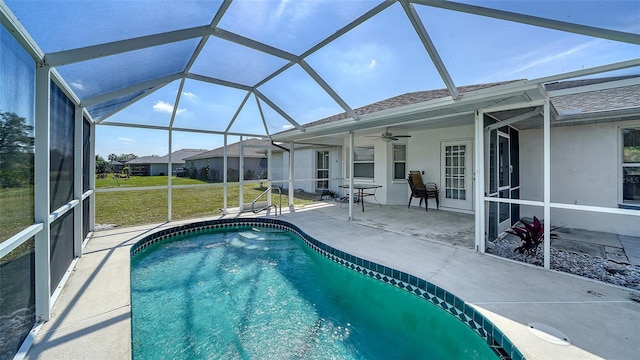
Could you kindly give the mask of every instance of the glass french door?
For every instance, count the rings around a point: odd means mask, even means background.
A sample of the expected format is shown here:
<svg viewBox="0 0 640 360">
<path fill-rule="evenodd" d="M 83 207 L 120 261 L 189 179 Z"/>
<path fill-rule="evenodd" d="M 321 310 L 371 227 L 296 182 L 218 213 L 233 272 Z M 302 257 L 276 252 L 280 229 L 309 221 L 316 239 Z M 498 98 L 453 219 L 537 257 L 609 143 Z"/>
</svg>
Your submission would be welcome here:
<svg viewBox="0 0 640 360">
<path fill-rule="evenodd" d="M 510 139 L 508 134 L 498 131 L 498 144 L 497 159 L 498 181 L 498 198 L 510 198 L 511 178 L 512 167 L 510 161 Z M 509 203 L 500 203 L 498 206 L 498 232 L 500 233 L 510 228 L 511 224 L 511 211 Z"/>
<path fill-rule="evenodd" d="M 441 173 L 440 198 L 441 206 L 465 210 L 472 210 L 473 205 L 472 186 L 472 178 L 473 174 L 472 163 L 472 142 L 469 140 L 465 141 L 445 142 L 441 143 Z"/>
<path fill-rule="evenodd" d="M 497 130 L 493 130 L 489 133 L 488 142 L 488 158 L 486 163 L 490 166 L 487 172 L 488 178 L 488 196 L 491 197 L 505 199 L 520 199 L 519 172 L 519 133 L 517 129 L 510 127 L 503 127 Z M 496 239 L 501 233 L 508 229 L 518 221 L 520 217 L 520 206 L 516 204 L 488 202 L 488 239 Z"/>
</svg>

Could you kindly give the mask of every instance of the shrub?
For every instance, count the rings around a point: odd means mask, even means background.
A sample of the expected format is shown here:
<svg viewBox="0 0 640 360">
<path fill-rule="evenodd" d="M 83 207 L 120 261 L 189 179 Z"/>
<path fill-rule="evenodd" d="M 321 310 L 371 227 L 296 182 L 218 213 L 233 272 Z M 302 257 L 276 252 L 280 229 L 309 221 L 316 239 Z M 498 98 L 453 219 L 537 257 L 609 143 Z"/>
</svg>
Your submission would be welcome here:
<svg viewBox="0 0 640 360">
<path fill-rule="evenodd" d="M 209 169 L 206 165 L 205 167 L 200 168 L 198 175 L 198 179 L 200 180 L 204 180 L 206 181 L 208 177 L 208 173 Z"/>
<path fill-rule="evenodd" d="M 525 222 L 521 222 L 522 226 L 515 225 L 510 229 L 506 231 L 507 233 L 518 236 L 521 240 L 521 245 L 513 250 L 516 251 L 523 253 L 526 251 L 529 255 L 536 255 L 539 246 L 544 240 L 544 225 L 540 222 L 538 218 L 534 216 L 531 224 Z M 558 238 L 558 234 L 550 234 L 551 238 L 554 239 Z M 555 227 L 550 230 L 553 231 L 561 227 Z"/>
<path fill-rule="evenodd" d="M 239 172 L 237 169 L 229 168 L 227 171 L 227 181 L 230 182 L 238 182 L 239 180 Z"/>
</svg>

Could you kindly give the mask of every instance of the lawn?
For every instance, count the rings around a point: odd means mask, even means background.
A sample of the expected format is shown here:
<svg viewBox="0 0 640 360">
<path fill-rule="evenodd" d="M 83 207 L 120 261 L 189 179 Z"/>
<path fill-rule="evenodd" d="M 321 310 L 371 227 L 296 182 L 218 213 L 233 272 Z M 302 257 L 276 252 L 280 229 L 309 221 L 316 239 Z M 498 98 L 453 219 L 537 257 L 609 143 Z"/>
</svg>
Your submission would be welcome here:
<svg viewBox="0 0 640 360">
<path fill-rule="evenodd" d="M 110 175 L 103 179 L 96 178 L 96 189 L 113 188 L 138 187 L 161 186 L 167 187 L 168 177 L 166 176 L 132 176 L 128 178 L 120 178 Z M 182 177 L 174 177 L 172 179 L 172 185 L 183 185 L 204 184 L 208 183 L 205 181 Z"/>
<path fill-rule="evenodd" d="M 108 193 L 96 191 L 96 224 L 112 224 L 118 226 L 127 226 L 143 224 L 158 223 L 167 221 L 168 203 L 167 176 L 150 176 L 148 177 L 132 177 L 128 179 L 118 179 L 121 188 L 159 186 L 158 189 L 115 191 L 111 190 L 119 187 L 110 179 L 97 179 L 96 189 L 109 189 Z M 172 185 L 201 185 L 196 187 L 178 188 L 172 188 L 172 220 L 177 220 L 219 215 L 223 206 L 223 184 L 211 184 L 200 180 L 172 177 Z M 244 203 L 250 203 L 264 191 L 257 183 L 244 184 Z M 239 201 L 239 185 L 231 182 L 228 186 L 228 200 L 227 204 L 228 208 L 238 207 Z M 294 198 L 294 204 L 299 207 L 318 199 L 318 195 L 303 194 Z M 282 199 L 284 208 L 288 203 L 288 197 L 283 194 Z M 277 205 L 278 197 L 274 191 L 273 201 Z"/>
<path fill-rule="evenodd" d="M 34 199 L 33 188 L 0 188 L 0 243 L 22 230 L 33 224 L 34 220 L 33 199 Z"/>
</svg>

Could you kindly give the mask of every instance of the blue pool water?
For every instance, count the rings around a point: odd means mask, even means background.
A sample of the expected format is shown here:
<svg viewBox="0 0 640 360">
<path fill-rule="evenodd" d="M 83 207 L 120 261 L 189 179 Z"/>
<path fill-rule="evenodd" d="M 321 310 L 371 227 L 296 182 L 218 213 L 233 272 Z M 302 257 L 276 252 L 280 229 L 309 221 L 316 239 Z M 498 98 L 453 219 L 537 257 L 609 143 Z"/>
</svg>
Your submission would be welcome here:
<svg viewBox="0 0 640 360">
<path fill-rule="evenodd" d="M 318 254 L 292 233 L 269 228 L 239 227 L 233 230 L 210 230 L 172 237 L 149 246 L 131 257 L 132 354 L 135 359 L 440 359 L 497 359 L 496 355 L 481 337 L 455 317 L 420 297 L 344 267 Z"/>
</svg>

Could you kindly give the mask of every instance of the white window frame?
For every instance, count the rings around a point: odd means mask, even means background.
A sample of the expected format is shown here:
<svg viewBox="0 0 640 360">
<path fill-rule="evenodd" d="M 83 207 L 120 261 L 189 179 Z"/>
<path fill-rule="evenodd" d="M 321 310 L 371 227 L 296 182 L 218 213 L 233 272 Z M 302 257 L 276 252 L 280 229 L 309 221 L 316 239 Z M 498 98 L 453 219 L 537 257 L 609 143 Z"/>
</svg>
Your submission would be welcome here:
<svg viewBox="0 0 640 360">
<path fill-rule="evenodd" d="M 408 174 L 407 169 L 407 144 L 392 144 L 392 176 L 393 176 L 392 180 L 396 181 L 405 180 Z M 404 158 L 400 160 L 396 159 L 396 147 L 404 147 Z M 404 164 L 404 171 L 398 175 L 396 172 L 396 164 L 400 164 L 400 163 Z"/>
<path fill-rule="evenodd" d="M 620 142 L 619 150 L 620 158 L 618 171 L 620 177 L 618 182 L 619 188 L 619 204 L 624 207 L 630 207 L 640 209 L 640 201 L 630 200 L 624 200 L 624 186 L 625 182 L 624 173 L 624 169 L 628 167 L 640 167 L 640 162 L 634 162 L 624 163 L 624 149 L 625 148 L 623 131 L 627 130 L 631 130 L 640 131 L 640 127 L 634 126 L 629 126 L 627 127 L 619 127 L 619 136 Z"/>
<path fill-rule="evenodd" d="M 365 179 L 369 179 L 373 180 L 375 176 L 375 146 L 358 146 L 354 148 L 354 175 L 353 173 L 354 178 Z M 371 176 L 355 176 L 359 172 L 355 169 L 360 165 L 367 165 L 371 163 Z M 357 160 L 355 153 L 359 149 L 365 149 L 371 152 L 371 159 L 365 159 Z"/>
<path fill-rule="evenodd" d="M 322 190 L 329 190 L 329 183 L 330 163 L 329 159 L 330 155 L 329 151 L 318 150 L 316 153 L 316 175 L 317 181 L 316 179 L 315 186 L 317 191 Z M 321 177 L 320 174 L 321 171 L 326 171 L 327 177 Z M 320 164 L 320 159 L 321 153 L 325 164 Z M 326 187 L 321 187 L 319 183 L 326 183 Z"/>
</svg>

